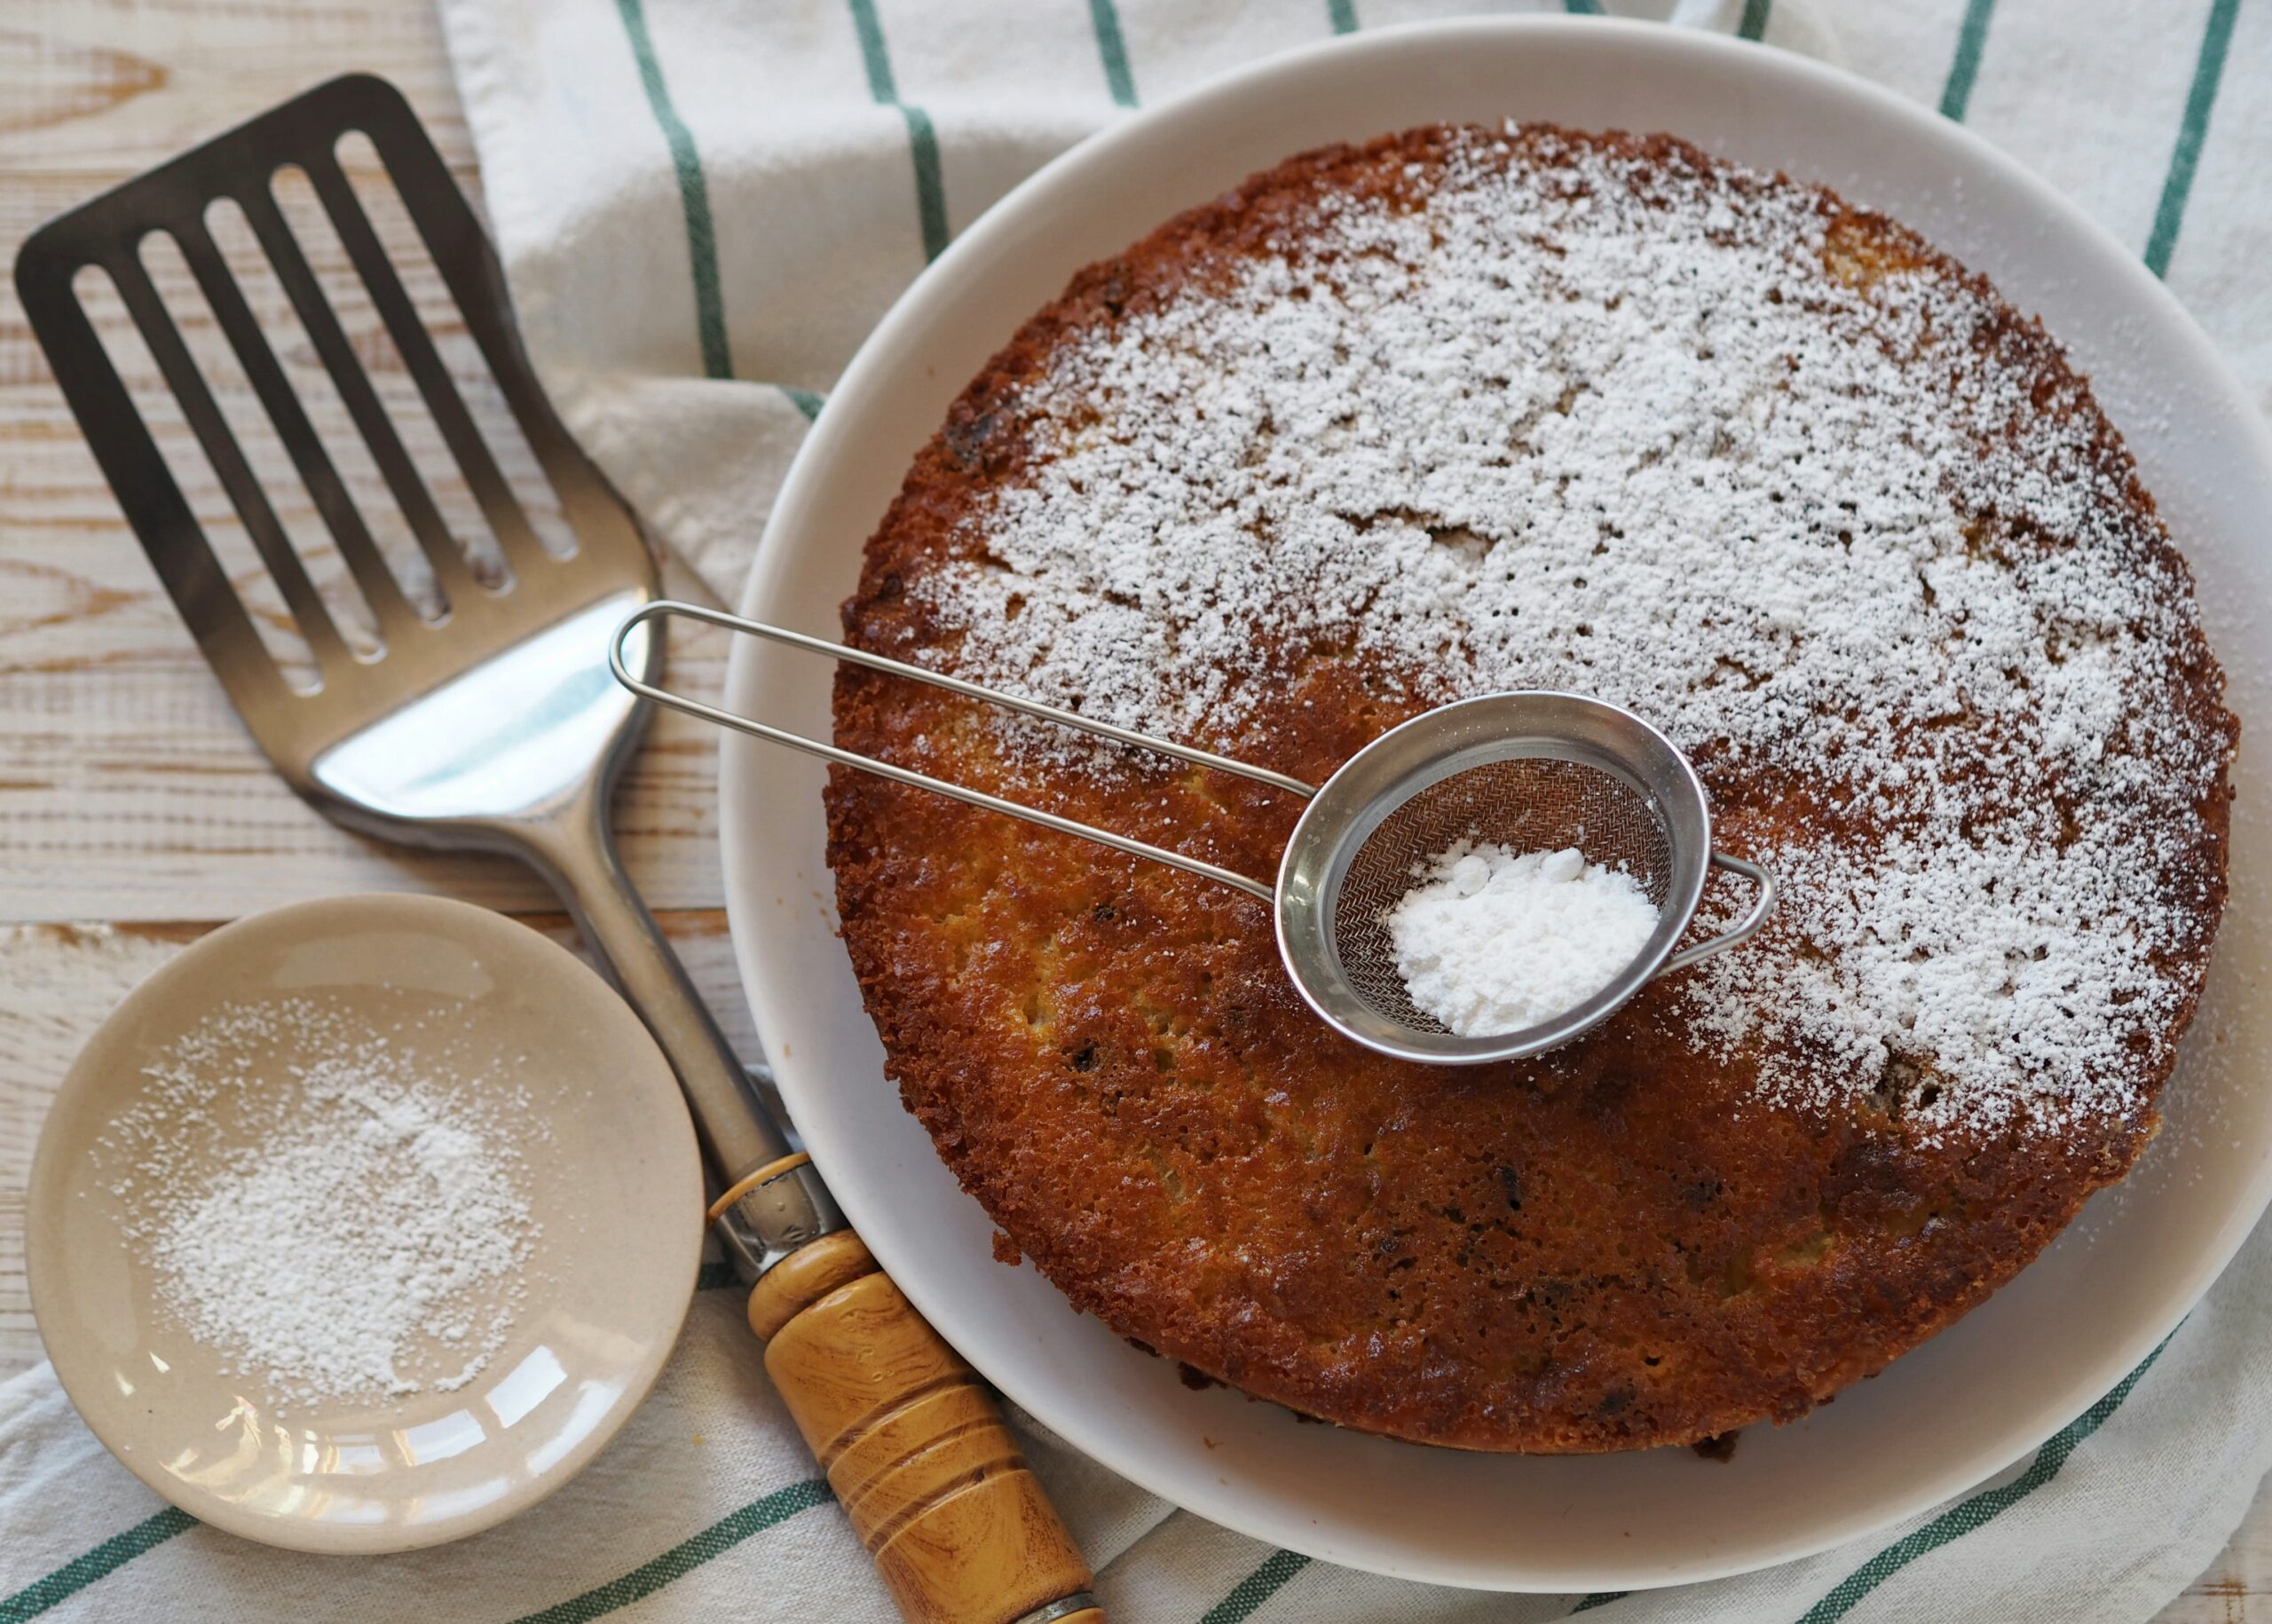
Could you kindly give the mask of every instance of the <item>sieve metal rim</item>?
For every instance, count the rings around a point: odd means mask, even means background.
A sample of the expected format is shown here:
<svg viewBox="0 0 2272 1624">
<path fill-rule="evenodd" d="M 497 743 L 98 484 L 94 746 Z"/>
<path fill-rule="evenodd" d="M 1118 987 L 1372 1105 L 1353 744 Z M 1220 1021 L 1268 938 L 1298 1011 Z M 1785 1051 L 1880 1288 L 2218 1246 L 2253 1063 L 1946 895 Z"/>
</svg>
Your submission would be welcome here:
<svg viewBox="0 0 2272 1624">
<path fill-rule="evenodd" d="M 1570 1042 L 1613 1016 L 1645 983 L 1674 964 L 1674 950 L 1692 922 L 1709 866 L 1716 863 L 1758 872 L 1712 851 L 1709 806 L 1692 764 L 1661 732 L 1629 710 L 1585 695 L 1530 689 L 1476 697 L 1428 711 L 1374 739 L 1326 780 L 1305 808 L 1281 858 L 1273 911 L 1282 963 L 1306 1005 L 1338 1034 L 1378 1053 L 1432 1064 L 1480 1064 L 1527 1058 Z M 1468 1037 L 1424 1031 L 1384 1016 L 1356 993 L 1338 952 L 1336 910 L 1350 863 L 1366 840 L 1407 802 L 1449 777 L 1488 762 L 1522 758 L 1570 761 L 1607 773 L 1642 796 L 1663 825 L 1673 863 L 1657 926 L 1641 953 L 1593 997 L 1549 1021 L 1519 1032 Z M 1755 908 L 1734 941 L 1755 929 L 1764 905 Z M 1634 757 L 1645 757 L 1653 774 L 1633 770 Z M 1702 956 L 1692 950 L 1678 959 L 1683 966 Z"/>
</svg>

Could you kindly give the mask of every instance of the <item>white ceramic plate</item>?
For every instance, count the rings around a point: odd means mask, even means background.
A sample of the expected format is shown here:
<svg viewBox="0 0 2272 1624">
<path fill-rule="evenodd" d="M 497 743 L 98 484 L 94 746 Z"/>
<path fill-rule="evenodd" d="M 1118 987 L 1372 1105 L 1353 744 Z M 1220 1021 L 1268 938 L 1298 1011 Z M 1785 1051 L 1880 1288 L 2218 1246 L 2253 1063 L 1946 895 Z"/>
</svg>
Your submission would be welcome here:
<svg viewBox="0 0 2272 1624">
<path fill-rule="evenodd" d="M 2247 1233 L 2272 1190 L 2272 1091 L 2264 1087 L 2272 1002 L 2238 996 L 2263 975 L 2272 924 L 2257 884 L 2268 867 L 2261 745 L 2244 746 L 2234 832 L 2235 890 L 2205 1005 L 2166 1106 L 2170 1126 L 2134 1174 L 2012 1285 L 1949 1332 L 1797 1425 L 1751 1428 L 1726 1466 L 1678 1449 L 1566 1459 L 1458 1455 L 1305 1424 L 1227 1391 L 1187 1391 L 1168 1362 L 1135 1352 L 1032 1273 L 993 1262 L 982 1210 L 960 1192 L 882 1075 L 882 1056 L 833 926 L 816 762 L 733 736 L 723 754 L 723 842 L 730 921 L 746 985 L 792 1109 L 837 1196 L 880 1258 L 939 1329 L 1009 1396 L 1094 1458 L 1205 1518 L 1324 1559 L 1440 1583 L 1510 1589 L 1623 1589 L 1707 1579 L 1802 1556 L 1878 1528 L 1990 1477 L 2097 1399 L 2179 1322 Z M 2272 679 L 2249 646 L 2250 617 L 2272 600 L 2272 557 L 2260 540 L 2272 504 L 2272 439 L 2200 332 L 2135 257 L 2031 176 L 1965 130 L 1849 75 L 1779 51 L 1668 28 L 1587 20 L 1474 21 L 1361 36 L 1279 58 L 1127 122 L 1057 161 L 984 215 L 904 296 L 849 367 L 786 483 L 746 589 L 745 613 L 832 636 L 865 540 L 964 382 L 1078 268 L 1292 153 L 1435 121 L 1526 119 L 1678 134 L 1724 157 L 1819 182 L 1904 220 L 1989 277 L 2069 344 L 2132 448 L 2199 581 L 2201 599 L 2244 719 L 2272 716 Z M 732 706 L 826 737 L 828 664 L 742 638 L 730 674 Z"/>
</svg>

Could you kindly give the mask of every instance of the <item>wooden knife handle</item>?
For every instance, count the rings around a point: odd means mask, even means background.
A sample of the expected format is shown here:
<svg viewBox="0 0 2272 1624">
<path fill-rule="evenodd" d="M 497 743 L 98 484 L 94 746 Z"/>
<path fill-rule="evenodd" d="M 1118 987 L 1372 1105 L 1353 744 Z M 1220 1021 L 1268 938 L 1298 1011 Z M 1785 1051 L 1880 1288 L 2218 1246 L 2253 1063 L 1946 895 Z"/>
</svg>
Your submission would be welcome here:
<svg viewBox="0 0 2272 1624">
<path fill-rule="evenodd" d="M 909 1624 L 1014 1624 L 1037 1610 L 1087 1596 L 1093 1576 L 984 1386 L 880 1269 L 856 1234 L 842 1230 L 804 1246 L 767 1272 L 747 1303 L 750 1327 L 766 1344 L 765 1366 Z M 1103 1624 L 1103 1614 L 1092 1604 L 1057 1616 L 1057 1624 Z"/>
</svg>

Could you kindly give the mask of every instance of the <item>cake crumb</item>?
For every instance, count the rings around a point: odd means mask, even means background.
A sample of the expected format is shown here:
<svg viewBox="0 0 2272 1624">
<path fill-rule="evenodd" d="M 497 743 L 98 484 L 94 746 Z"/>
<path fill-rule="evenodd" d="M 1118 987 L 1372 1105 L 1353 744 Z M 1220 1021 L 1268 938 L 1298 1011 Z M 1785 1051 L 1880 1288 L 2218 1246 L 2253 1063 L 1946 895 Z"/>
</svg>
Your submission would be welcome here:
<svg viewBox="0 0 2272 1624">
<path fill-rule="evenodd" d="M 1700 1439 L 1692 1446 L 1694 1452 L 1702 1458 L 1723 1463 L 1732 1462 L 1740 1436 L 1740 1429 Z"/>
</svg>

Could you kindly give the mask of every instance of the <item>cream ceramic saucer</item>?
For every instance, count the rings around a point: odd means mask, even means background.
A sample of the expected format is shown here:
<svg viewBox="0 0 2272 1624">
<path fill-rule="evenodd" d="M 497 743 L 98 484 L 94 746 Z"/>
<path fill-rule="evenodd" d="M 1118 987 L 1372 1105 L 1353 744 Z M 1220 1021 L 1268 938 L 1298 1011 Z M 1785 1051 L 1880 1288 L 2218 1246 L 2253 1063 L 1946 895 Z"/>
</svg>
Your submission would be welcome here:
<svg viewBox="0 0 2272 1624">
<path fill-rule="evenodd" d="M 517 923 L 480 908 L 428 896 L 364 895 L 289 906 L 228 926 L 182 952 L 134 990 L 97 1032 L 64 1081 L 43 1131 L 33 1168 L 28 1222 L 29 1288 L 50 1358 L 81 1415 L 111 1452 L 159 1494 L 203 1521 L 266 1543 L 322 1553 L 382 1553 L 434 1544 L 491 1527 L 566 1483 L 607 1444 L 654 1382 L 674 1342 L 694 1288 L 703 1188 L 694 1138 L 671 1071 L 635 1014 L 573 955 Z M 270 1153 L 283 1067 L 324 1058 L 312 1032 L 380 1029 L 421 1077 L 493 1091 L 510 1104 L 481 1108 L 519 1153 L 510 1176 L 529 1219 L 525 1265 L 475 1290 L 475 1317 L 502 1329 L 471 1380 L 396 1397 L 325 1400 L 230 1371 L 239 1362 L 202 1344 L 160 1293 L 146 1229 L 149 1179 L 195 1189 L 223 1156 Z M 209 1108 L 213 1126 L 178 1137 L 181 1044 L 221 1012 L 313 1008 L 329 1013 L 313 1026 L 254 1016 L 261 1060 Z M 196 1147 L 186 1164 L 168 1166 L 120 1132 L 122 1120 L 152 1121 L 162 1105 L 169 1142 Z"/>
</svg>

